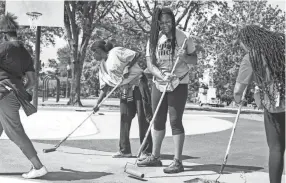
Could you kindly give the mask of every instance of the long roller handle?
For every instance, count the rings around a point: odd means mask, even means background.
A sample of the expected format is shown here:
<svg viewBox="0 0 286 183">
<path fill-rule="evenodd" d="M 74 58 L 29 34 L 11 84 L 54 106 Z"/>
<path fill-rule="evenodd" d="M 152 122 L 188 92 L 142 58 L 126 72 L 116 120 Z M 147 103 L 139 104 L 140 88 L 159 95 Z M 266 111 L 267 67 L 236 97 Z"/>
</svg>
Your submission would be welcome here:
<svg viewBox="0 0 286 183">
<path fill-rule="evenodd" d="M 233 138 L 236 128 L 237 123 L 240 115 L 243 104 L 243 102 L 242 102 L 239 107 L 235 120 L 235 122 L 234 122 L 231 134 L 228 144 L 227 148 L 223 162 L 221 166 L 220 174 L 219 176 L 222 174 L 223 171 L 227 161 L 230 149 L 230 148 Z M 246 87 L 243 93 L 242 97 L 242 101 L 244 100 L 247 89 L 247 87 Z M 218 179 L 219 178 L 218 176 L 217 181 Z"/>
<path fill-rule="evenodd" d="M 94 112 L 91 113 L 85 118 L 83 122 L 78 125 L 69 135 L 62 140 L 55 146 L 57 148 L 58 147 L 72 135 L 75 131 L 85 123 L 85 121 L 89 119 L 92 114 L 94 114 Z M 111 94 L 118 88 L 122 81 L 118 83 L 106 96 L 99 104 L 98 106 L 99 108 Z"/>
</svg>

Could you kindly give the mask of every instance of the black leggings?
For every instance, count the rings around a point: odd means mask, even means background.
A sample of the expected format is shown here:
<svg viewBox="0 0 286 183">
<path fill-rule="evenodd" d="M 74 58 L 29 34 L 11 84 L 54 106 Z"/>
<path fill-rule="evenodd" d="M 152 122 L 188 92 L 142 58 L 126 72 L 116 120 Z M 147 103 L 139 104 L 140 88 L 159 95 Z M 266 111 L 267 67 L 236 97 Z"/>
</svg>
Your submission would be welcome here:
<svg viewBox="0 0 286 183">
<path fill-rule="evenodd" d="M 188 85 L 186 84 L 181 84 L 177 86 L 177 88 L 172 92 L 167 92 L 165 95 L 158 112 L 155 119 L 154 124 L 154 129 L 158 131 L 165 130 L 168 110 L 169 108 L 169 114 L 171 127 L 172 131 L 172 135 L 176 135 L 184 133 L 184 128 L 182 123 L 182 119 L 188 94 Z M 155 83 L 152 88 L 152 106 L 153 114 L 154 114 L 162 94 L 157 88 L 156 89 Z"/>
<path fill-rule="evenodd" d="M 283 170 L 284 157 L 285 147 L 285 112 L 279 113 L 270 113 L 266 110 L 265 109 L 264 116 L 264 120 L 266 133 L 267 141 L 269 148 L 269 171 L 270 183 L 281 183 L 282 176 Z"/>
</svg>

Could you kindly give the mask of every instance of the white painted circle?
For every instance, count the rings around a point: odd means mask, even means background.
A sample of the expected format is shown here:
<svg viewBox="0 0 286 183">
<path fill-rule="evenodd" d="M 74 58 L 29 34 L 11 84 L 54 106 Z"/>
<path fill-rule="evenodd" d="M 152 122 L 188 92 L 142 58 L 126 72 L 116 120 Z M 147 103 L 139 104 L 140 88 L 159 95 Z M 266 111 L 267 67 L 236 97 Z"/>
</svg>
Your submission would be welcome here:
<svg viewBox="0 0 286 183">
<path fill-rule="evenodd" d="M 91 112 L 62 111 L 49 111 L 41 110 L 29 117 L 26 116 L 23 111 L 19 111 L 22 119 L 22 123 L 28 136 L 32 139 L 61 139 L 65 137 L 75 129 Z M 69 138 L 70 140 L 81 139 L 118 139 L 120 132 L 120 116 L 119 112 L 105 112 L 104 115 L 94 115 L 90 118 Z M 187 135 L 193 135 L 211 133 L 226 130 L 232 127 L 232 123 L 225 120 L 214 118 L 217 115 L 206 115 L 188 114 L 184 114 L 183 121 L 186 136 Z M 130 138 L 139 138 L 139 131 L 137 117 L 135 117 L 132 122 L 130 133 Z M 169 120 L 168 118 L 166 126 L 166 136 L 172 136 Z M 7 138 L 4 134 L 1 138 Z"/>
</svg>

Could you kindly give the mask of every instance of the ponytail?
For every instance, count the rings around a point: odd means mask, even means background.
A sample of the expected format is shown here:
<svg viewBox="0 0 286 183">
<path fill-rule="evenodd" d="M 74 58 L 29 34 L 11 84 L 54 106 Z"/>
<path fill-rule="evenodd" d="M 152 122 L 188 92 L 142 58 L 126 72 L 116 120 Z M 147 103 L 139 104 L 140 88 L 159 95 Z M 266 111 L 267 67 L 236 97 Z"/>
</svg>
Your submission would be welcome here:
<svg viewBox="0 0 286 183">
<path fill-rule="evenodd" d="M 105 50 L 107 53 L 113 48 L 113 44 L 109 41 L 106 42 L 104 48 L 105 46 Z"/>
<path fill-rule="evenodd" d="M 108 41 L 106 42 L 103 40 L 98 40 L 100 41 L 96 41 L 92 44 L 91 49 L 93 51 L 94 51 L 98 48 L 99 48 L 105 52 L 107 53 L 113 48 L 113 44 L 112 43 Z"/>
</svg>

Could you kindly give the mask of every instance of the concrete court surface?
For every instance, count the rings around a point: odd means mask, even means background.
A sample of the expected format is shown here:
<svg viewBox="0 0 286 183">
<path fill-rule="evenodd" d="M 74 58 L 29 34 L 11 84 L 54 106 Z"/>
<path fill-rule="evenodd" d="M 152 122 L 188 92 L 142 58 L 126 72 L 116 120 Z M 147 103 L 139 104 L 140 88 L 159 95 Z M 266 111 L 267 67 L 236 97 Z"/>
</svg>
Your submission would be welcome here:
<svg viewBox="0 0 286 183">
<path fill-rule="evenodd" d="M 135 158 L 121 159 L 112 159 L 113 152 L 108 152 L 68 147 L 64 144 L 55 152 L 46 154 L 42 153 L 42 149 L 53 147 L 49 144 L 34 143 L 41 159 L 51 173 L 40 179 L 27 181 L 21 178 L 21 173 L 29 170 L 29 163 L 14 144 L 7 140 L 7 138 L 4 134 L 1 138 L 1 146 L 0 151 L 2 163 L 0 165 L 0 182 L 58 182 L 110 182 L 118 183 L 147 181 L 150 182 L 186 182 L 197 177 L 215 180 L 218 175 L 213 169 L 203 169 L 204 164 L 188 161 L 184 161 L 185 172 L 179 174 L 167 175 L 162 172 L 163 167 L 142 168 L 134 167 L 138 171 L 145 173 L 145 180 L 138 180 L 130 177 L 123 172 L 126 162 L 135 162 Z M 28 118 L 21 112 L 24 127 L 30 138 L 38 141 L 45 140 L 60 140 L 76 127 L 82 120 L 88 116 L 89 112 L 53 111 L 40 111 Z M 104 115 L 94 115 L 69 139 L 77 141 L 92 140 L 96 141 L 103 140 L 117 140 L 119 136 L 119 112 L 105 112 Z M 226 131 L 230 131 L 232 124 L 230 121 L 216 118 L 221 116 L 226 117 L 233 117 L 234 115 L 227 114 L 211 113 L 204 113 L 184 114 L 184 124 L 187 136 L 191 136 L 210 134 L 220 134 Z M 231 167 L 224 169 L 226 173 L 220 179 L 221 182 L 238 183 L 242 182 L 265 183 L 269 182 L 267 171 L 231 171 Z M 131 129 L 130 138 L 138 138 L 138 123 L 133 121 Z M 163 165 L 168 166 L 172 160 L 164 158 Z M 167 129 L 166 138 L 170 137 L 171 133 L 169 125 L 167 125 Z M 223 157 L 223 154 L 218 155 Z"/>
</svg>

